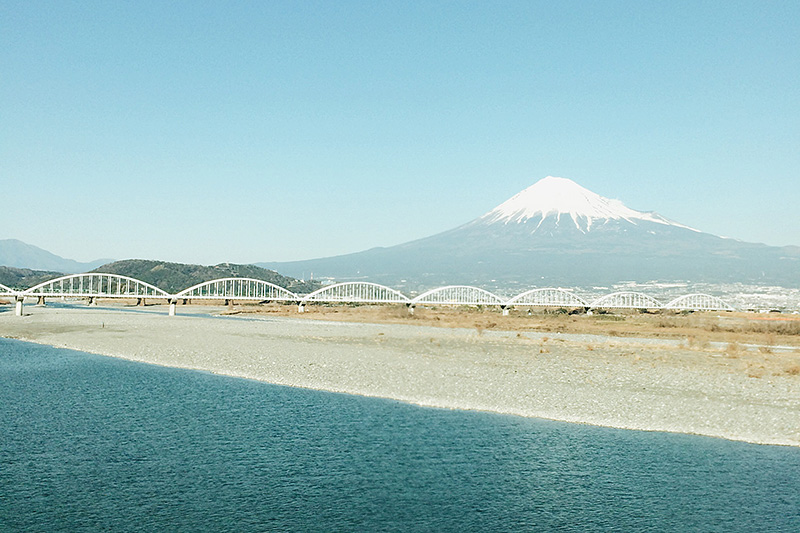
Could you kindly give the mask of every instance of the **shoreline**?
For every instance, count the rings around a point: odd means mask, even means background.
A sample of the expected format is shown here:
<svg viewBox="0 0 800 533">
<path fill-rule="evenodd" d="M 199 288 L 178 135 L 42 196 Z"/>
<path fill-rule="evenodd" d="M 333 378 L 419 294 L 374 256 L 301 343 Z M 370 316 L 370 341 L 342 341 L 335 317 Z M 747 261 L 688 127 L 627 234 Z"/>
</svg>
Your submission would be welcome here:
<svg viewBox="0 0 800 533">
<path fill-rule="evenodd" d="M 399 324 L 339 322 L 267 316 L 228 317 L 188 316 L 166 317 L 161 314 L 110 309 L 70 309 L 41 307 L 20 318 L 0 312 L 0 336 L 164 366 L 191 369 L 297 387 L 391 399 L 428 407 L 481 411 L 633 430 L 679 432 L 762 444 L 800 446 L 800 376 L 782 370 L 799 358 L 799 354 L 726 353 L 713 349 L 691 349 L 663 339 L 599 338 L 569 334 L 482 330 Z M 759 373 L 754 373 L 752 362 L 761 363 Z"/>
</svg>

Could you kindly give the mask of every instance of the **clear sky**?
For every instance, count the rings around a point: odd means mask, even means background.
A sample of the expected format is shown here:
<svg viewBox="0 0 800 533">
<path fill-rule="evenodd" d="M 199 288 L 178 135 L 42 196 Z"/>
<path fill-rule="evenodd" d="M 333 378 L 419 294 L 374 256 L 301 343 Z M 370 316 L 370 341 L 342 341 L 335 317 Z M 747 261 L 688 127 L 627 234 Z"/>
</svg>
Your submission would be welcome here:
<svg viewBox="0 0 800 533">
<path fill-rule="evenodd" d="M 800 244 L 800 2 L 494 1 L 355 2 L 25 1 L 2 0 L 0 16 L 0 238 L 16 238 L 74 260 L 145 258 L 198 263 L 279 261 L 319 257 L 402 243 L 446 230 L 475 218 L 546 175 L 568 177 L 597 193 L 712 233 L 775 245 Z"/>
</svg>

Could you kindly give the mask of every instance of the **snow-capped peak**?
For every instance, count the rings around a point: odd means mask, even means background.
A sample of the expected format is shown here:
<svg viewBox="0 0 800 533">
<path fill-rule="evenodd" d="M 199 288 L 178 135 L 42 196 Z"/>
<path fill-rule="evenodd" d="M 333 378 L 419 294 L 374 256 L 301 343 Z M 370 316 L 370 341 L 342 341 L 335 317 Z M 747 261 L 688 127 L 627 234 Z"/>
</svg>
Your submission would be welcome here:
<svg viewBox="0 0 800 533">
<path fill-rule="evenodd" d="M 634 224 L 640 220 L 692 229 L 669 220 L 655 213 L 640 212 L 627 207 L 620 201 L 603 197 L 579 185 L 570 179 L 548 176 L 514 196 L 479 218 L 486 223 L 523 223 L 530 219 L 544 219 L 551 215 L 555 216 L 559 222 L 563 216 L 570 216 L 576 227 L 581 231 L 586 232 L 596 223 L 611 220 L 624 220 Z"/>
</svg>

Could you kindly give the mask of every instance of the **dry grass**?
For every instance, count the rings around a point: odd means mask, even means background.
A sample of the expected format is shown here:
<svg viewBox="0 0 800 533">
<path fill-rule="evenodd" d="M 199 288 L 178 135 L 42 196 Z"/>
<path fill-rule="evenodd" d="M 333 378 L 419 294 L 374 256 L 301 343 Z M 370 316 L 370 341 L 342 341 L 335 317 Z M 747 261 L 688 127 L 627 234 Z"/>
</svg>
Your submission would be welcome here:
<svg viewBox="0 0 800 533">
<path fill-rule="evenodd" d="M 742 348 L 740 344 L 736 342 L 729 342 L 726 348 L 725 352 L 729 358 L 739 358 Z"/>
<path fill-rule="evenodd" d="M 269 314 L 316 319 L 361 322 L 413 324 L 440 327 L 474 329 L 479 335 L 489 330 L 527 332 L 594 334 L 608 336 L 677 339 L 686 341 L 693 349 L 704 350 L 709 348 L 710 343 L 724 343 L 736 345 L 750 344 L 770 346 L 793 346 L 800 350 L 800 318 L 785 317 L 769 320 L 760 315 L 744 313 L 662 313 L 644 314 L 634 311 L 596 314 L 592 315 L 534 311 L 528 316 L 528 308 L 512 309 L 508 316 L 503 316 L 499 309 L 488 307 L 480 309 L 472 307 L 417 307 L 412 316 L 405 305 L 372 305 L 318 304 L 306 306 L 305 313 L 300 316 L 295 305 L 273 303 L 265 305 L 251 304 L 237 305 L 230 313 L 246 313 Z"/>
<path fill-rule="evenodd" d="M 688 348 L 698 350 L 707 350 L 710 346 L 710 340 L 708 336 L 702 334 L 702 332 L 692 334 L 688 335 L 686 341 Z"/>
<path fill-rule="evenodd" d="M 779 321 L 770 321 L 757 317 L 747 317 L 747 319 L 736 322 L 730 321 L 723 323 L 712 323 L 707 326 L 709 331 L 718 332 L 723 332 L 757 334 L 759 333 L 771 336 L 779 335 L 788 336 L 796 336 L 800 335 L 800 319 L 787 319 Z"/>
</svg>

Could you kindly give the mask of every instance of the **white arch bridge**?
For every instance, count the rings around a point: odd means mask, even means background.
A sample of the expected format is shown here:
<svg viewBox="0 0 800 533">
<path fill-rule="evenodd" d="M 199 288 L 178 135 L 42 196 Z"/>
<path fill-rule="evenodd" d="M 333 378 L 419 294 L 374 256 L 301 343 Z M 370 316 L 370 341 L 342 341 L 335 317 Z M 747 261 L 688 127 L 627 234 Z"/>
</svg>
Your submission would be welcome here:
<svg viewBox="0 0 800 533">
<path fill-rule="evenodd" d="M 142 304 L 145 298 L 166 300 L 169 304 L 169 315 L 175 315 L 178 300 L 280 302 L 297 302 L 300 313 L 312 303 L 387 304 L 405 304 L 411 313 L 416 305 L 438 306 L 493 306 L 501 308 L 504 314 L 513 306 L 582 309 L 647 309 L 717 311 L 734 311 L 733 307 L 717 297 L 706 294 L 690 294 L 676 298 L 665 304 L 643 293 L 627 291 L 612 293 L 590 301 L 562 288 L 534 288 L 507 299 L 479 287 L 459 285 L 441 287 L 429 290 L 411 299 L 396 289 L 370 282 L 347 282 L 328 285 L 307 295 L 300 295 L 267 281 L 249 278 L 225 278 L 206 281 L 172 294 L 146 282 L 122 275 L 103 273 L 83 273 L 59 277 L 23 290 L 17 290 L 0 284 L 0 297 L 13 297 L 16 301 L 16 315 L 22 315 L 24 298 L 37 298 L 42 305 L 47 297 L 86 298 L 91 305 L 98 299 L 135 299 Z"/>
<path fill-rule="evenodd" d="M 260 301 L 264 302 L 273 301 L 294 301 L 298 300 L 298 295 L 280 286 L 261 280 L 249 278 L 224 278 L 204 282 L 180 291 L 175 295 L 175 299 L 210 300 L 221 300 L 228 301 L 233 300 Z"/>
</svg>

